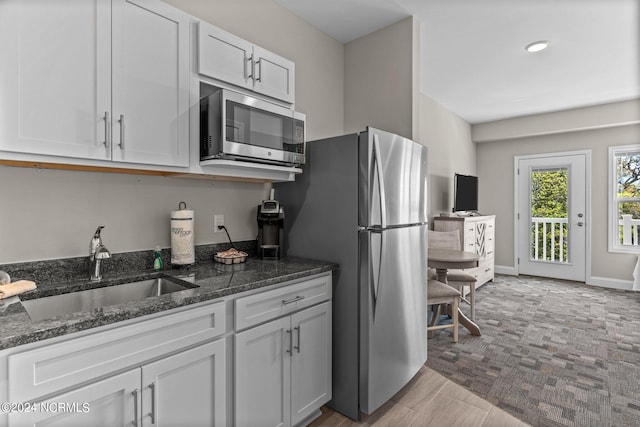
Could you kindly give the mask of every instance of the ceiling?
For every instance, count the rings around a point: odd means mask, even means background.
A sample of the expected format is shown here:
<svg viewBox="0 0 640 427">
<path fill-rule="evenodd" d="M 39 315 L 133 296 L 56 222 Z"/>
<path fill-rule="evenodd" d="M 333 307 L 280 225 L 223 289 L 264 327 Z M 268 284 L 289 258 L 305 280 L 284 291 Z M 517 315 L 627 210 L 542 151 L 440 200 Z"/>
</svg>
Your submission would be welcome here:
<svg viewBox="0 0 640 427">
<path fill-rule="evenodd" d="M 520 116 L 640 98 L 640 0 L 305 0 L 275 0 L 319 29 L 343 43 L 348 42 L 410 16 L 415 16 L 420 23 L 421 91 L 470 123 L 478 123 Z M 524 46 L 536 40 L 548 40 L 551 44 L 547 49 L 536 53 L 525 52 Z"/>
</svg>

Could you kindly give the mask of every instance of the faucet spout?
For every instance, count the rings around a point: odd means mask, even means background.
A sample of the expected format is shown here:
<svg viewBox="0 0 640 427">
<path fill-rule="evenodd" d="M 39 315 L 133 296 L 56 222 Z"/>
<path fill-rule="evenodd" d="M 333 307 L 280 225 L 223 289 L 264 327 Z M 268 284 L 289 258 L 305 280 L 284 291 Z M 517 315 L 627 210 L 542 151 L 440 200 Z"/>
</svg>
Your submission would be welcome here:
<svg viewBox="0 0 640 427">
<path fill-rule="evenodd" d="M 111 258 L 110 251 L 103 245 L 101 235 L 101 230 L 105 227 L 101 225 L 97 229 L 90 243 L 90 251 L 89 258 L 90 264 L 89 268 L 90 272 L 90 281 L 99 281 L 102 279 L 101 264 L 103 260 Z"/>
</svg>

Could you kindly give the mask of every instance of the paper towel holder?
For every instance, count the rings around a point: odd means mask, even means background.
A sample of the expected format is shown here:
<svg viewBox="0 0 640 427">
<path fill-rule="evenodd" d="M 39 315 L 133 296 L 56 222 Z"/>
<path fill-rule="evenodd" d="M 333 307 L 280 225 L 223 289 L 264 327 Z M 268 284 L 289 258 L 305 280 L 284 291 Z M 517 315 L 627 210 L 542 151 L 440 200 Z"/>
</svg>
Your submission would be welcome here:
<svg viewBox="0 0 640 427">
<path fill-rule="evenodd" d="M 180 201 L 178 206 L 179 210 L 171 212 L 170 218 L 171 246 L 171 265 L 178 266 L 191 265 L 195 263 L 194 214 L 194 210 L 187 209 L 187 205 L 184 201 Z"/>
</svg>

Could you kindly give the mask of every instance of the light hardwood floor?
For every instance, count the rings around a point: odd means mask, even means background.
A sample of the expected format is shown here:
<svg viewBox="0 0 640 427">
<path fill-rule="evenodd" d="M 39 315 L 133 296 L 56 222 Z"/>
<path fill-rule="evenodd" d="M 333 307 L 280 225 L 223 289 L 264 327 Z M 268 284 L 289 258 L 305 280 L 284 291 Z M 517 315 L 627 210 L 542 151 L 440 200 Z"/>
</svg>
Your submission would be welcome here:
<svg viewBox="0 0 640 427">
<path fill-rule="evenodd" d="M 361 422 L 356 422 L 326 407 L 322 407 L 323 414 L 308 426 L 310 427 L 352 427 L 356 426 L 423 427 L 433 426 L 478 427 L 524 427 L 528 425 L 446 378 L 429 368 L 423 366 L 416 376 L 399 392 L 389 401 L 371 415 L 363 415 Z"/>
</svg>

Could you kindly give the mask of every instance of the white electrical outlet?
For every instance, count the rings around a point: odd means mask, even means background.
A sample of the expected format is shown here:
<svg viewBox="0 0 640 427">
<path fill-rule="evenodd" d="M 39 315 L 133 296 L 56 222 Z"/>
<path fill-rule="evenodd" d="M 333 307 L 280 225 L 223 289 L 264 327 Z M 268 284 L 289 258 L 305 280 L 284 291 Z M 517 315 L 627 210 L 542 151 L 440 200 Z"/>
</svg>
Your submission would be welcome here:
<svg viewBox="0 0 640 427">
<path fill-rule="evenodd" d="M 218 227 L 224 226 L 224 215 L 220 214 L 216 214 L 215 216 L 214 214 L 214 232 L 224 232 L 224 229 L 219 229 Z"/>
</svg>

